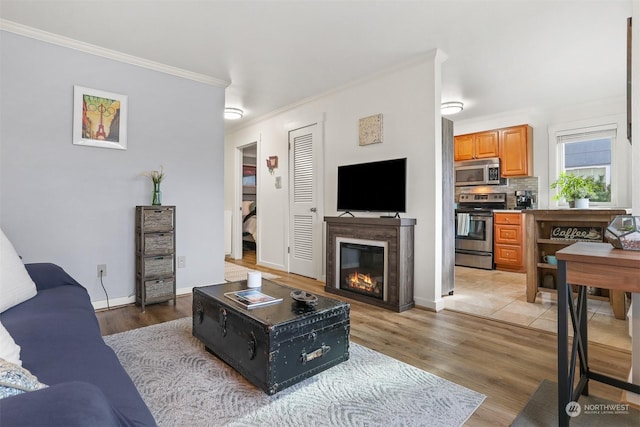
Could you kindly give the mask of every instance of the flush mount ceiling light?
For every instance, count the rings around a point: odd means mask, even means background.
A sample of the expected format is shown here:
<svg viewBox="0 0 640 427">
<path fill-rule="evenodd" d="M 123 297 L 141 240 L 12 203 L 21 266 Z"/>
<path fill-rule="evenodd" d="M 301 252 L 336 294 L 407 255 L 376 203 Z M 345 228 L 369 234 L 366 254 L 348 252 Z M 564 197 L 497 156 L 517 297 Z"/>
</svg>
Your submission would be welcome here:
<svg viewBox="0 0 640 427">
<path fill-rule="evenodd" d="M 242 118 L 244 113 L 242 109 L 236 108 L 226 107 L 224 110 L 224 117 L 225 119 L 234 120 Z"/>
<path fill-rule="evenodd" d="M 441 104 L 441 114 L 444 115 L 449 115 L 458 113 L 462 111 L 463 109 L 463 103 L 461 102 L 446 102 Z"/>
</svg>

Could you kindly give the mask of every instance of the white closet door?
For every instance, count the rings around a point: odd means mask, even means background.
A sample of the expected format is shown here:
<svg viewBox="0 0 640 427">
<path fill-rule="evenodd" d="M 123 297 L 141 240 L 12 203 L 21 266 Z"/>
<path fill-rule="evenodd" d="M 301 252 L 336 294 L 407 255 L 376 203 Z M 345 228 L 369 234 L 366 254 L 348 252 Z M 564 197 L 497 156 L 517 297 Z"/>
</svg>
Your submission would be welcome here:
<svg viewBox="0 0 640 427">
<path fill-rule="evenodd" d="M 289 267 L 292 273 L 314 278 L 319 278 L 321 274 L 322 260 L 322 218 L 319 207 L 320 203 L 318 192 L 318 172 L 320 163 L 319 158 L 321 154 L 321 143 L 317 129 L 319 125 L 316 124 L 289 132 L 290 193 L 290 210 Z"/>
</svg>

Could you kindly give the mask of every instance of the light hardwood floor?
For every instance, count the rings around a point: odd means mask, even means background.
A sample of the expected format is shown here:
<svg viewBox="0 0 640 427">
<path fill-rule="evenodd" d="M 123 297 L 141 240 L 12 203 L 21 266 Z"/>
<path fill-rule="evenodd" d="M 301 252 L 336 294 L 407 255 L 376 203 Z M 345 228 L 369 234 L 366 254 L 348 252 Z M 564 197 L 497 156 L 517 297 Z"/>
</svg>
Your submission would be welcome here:
<svg viewBox="0 0 640 427">
<path fill-rule="evenodd" d="M 329 294 L 327 295 L 351 303 L 351 340 L 365 346 L 464 386 L 487 395 L 487 399 L 468 421 L 469 426 L 509 426 L 543 379 L 556 380 L 556 334 L 445 310 L 438 313 L 416 308 L 399 314 L 352 300 Z M 134 305 L 97 313 L 103 336 L 191 315 L 191 295 L 179 297 L 175 308 L 171 302 L 148 306 L 144 314 Z M 628 375 L 631 363 L 631 352 L 597 344 L 589 344 L 590 369 L 623 379 Z M 275 281 L 326 296 L 323 283 L 308 278 L 255 266 L 255 255 L 241 261 L 227 260 L 248 267 L 271 272 L 281 277 Z M 621 390 L 595 382 L 590 382 L 591 395 L 617 401 L 621 398 Z"/>
</svg>

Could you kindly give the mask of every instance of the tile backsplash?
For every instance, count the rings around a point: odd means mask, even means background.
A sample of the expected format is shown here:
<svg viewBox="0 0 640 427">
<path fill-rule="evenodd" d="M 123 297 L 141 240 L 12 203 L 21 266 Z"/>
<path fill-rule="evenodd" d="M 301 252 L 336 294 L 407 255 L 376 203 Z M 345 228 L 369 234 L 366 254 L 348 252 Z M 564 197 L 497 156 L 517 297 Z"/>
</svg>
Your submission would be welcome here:
<svg viewBox="0 0 640 427">
<path fill-rule="evenodd" d="M 507 179 L 505 185 L 478 186 L 458 187 L 455 188 L 455 201 L 457 202 L 460 193 L 507 193 L 507 208 L 514 208 L 516 204 L 515 192 L 528 190 L 532 193 L 534 209 L 538 204 L 538 177 L 525 177 L 523 178 L 511 178 Z"/>
</svg>

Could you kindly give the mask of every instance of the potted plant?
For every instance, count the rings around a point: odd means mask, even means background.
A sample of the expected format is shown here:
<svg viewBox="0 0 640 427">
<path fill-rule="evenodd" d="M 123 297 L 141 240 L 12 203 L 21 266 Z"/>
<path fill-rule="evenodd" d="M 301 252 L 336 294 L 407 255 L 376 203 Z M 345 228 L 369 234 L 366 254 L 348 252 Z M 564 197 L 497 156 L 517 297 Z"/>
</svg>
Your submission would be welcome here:
<svg viewBox="0 0 640 427">
<path fill-rule="evenodd" d="M 555 200 L 565 199 L 569 203 L 570 207 L 581 208 L 588 208 L 589 204 L 589 198 L 595 196 L 595 179 L 591 176 L 580 176 L 569 173 L 569 174 L 562 171 L 557 180 L 551 184 L 551 189 L 557 189 L 557 194 L 552 198 Z"/>
</svg>

